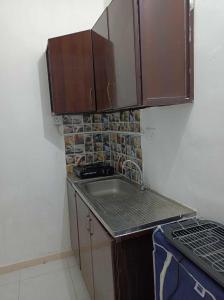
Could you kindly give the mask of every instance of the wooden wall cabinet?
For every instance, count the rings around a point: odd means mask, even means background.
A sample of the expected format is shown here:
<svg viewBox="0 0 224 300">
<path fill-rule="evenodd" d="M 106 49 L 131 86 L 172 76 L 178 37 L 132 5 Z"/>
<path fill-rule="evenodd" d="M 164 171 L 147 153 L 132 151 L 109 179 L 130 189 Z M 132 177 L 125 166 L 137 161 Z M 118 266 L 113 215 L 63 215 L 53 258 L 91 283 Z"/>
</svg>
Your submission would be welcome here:
<svg viewBox="0 0 224 300">
<path fill-rule="evenodd" d="M 106 9 L 93 27 L 92 32 L 93 51 L 94 65 L 95 83 L 95 87 L 97 103 L 97 111 L 101 112 L 102 111 L 109 110 L 113 109 L 116 95 L 115 86 L 115 81 L 114 58 L 114 50 L 113 43 L 109 39 L 108 24 L 108 20 L 107 9 Z"/>
<path fill-rule="evenodd" d="M 99 35 L 93 31 L 94 52 L 95 64 L 95 76 L 97 107 L 97 112 L 108 111 L 114 109 L 114 105 L 116 97 L 116 87 L 114 79 L 115 79 L 114 72 L 113 47 L 112 43 Z"/>
<path fill-rule="evenodd" d="M 113 0 L 98 20 L 92 29 L 93 35 L 93 51 L 94 61 L 95 79 L 97 106 L 97 111 L 112 110 L 117 110 L 141 105 L 140 61 L 138 54 L 139 42 L 135 40 L 135 32 L 138 36 L 138 29 L 135 25 L 135 17 L 134 13 L 136 3 L 131 0 Z"/>
<path fill-rule="evenodd" d="M 191 0 L 139 0 L 139 18 L 140 34 L 142 82 L 142 95 L 143 105 L 151 106 L 177 104 L 189 102 L 193 99 L 193 8 L 190 6 Z"/>
<path fill-rule="evenodd" d="M 92 41 L 91 30 L 54 38 L 48 40 L 47 57 L 49 80 L 52 112 L 56 114 L 91 112 L 96 111 L 95 95 L 93 61 L 92 50 Z"/>
<path fill-rule="evenodd" d="M 178 104 L 192 102 L 194 93 L 193 42 L 193 9 L 191 0 L 113 0 L 95 24 L 92 30 L 82 32 L 51 39 L 48 42 L 47 54 L 52 111 L 57 114 L 118 110 L 130 108 Z"/>
<path fill-rule="evenodd" d="M 141 105 L 140 75 L 139 70 L 140 62 L 138 49 L 139 47 L 139 42 L 137 39 L 138 30 L 136 22 L 138 22 L 137 18 L 137 10 L 136 1 L 130 0 L 113 0 L 108 7 L 107 11 L 108 13 L 108 21 L 109 39 L 113 45 L 114 57 L 115 82 L 116 92 L 116 96 L 113 102 L 113 109 L 120 109 Z"/>
<path fill-rule="evenodd" d="M 113 0 L 96 24 L 99 28 L 98 24 L 104 24 L 104 27 L 108 26 L 108 34 L 105 38 L 111 43 L 112 55 L 109 61 L 114 64 L 113 71 L 113 88 L 112 107 L 115 110 L 134 107 L 155 106 L 177 104 L 189 102 L 193 100 L 194 77 L 193 74 L 193 9 L 190 4 L 191 0 Z M 106 72 L 101 72 L 101 76 L 95 76 L 96 85 L 101 84 L 104 86 L 104 93 L 106 96 L 106 83 L 102 82 L 107 80 Z M 100 55 L 101 58 L 110 56 L 102 54 L 104 46 L 100 46 L 101 41 L 96 39 L 92 41 L 95 48 L 99 47 L 102 51 Z M 97 93 L 97 104 L 107 97 Z M 99 68 L 103 65 L 98 58 L 95 62 L 95 68 Z M 102 106 L 107 109 L 110 105 Z M 107 32 L 106 28 L 103 32 Z M 107 19 L 105 16 L 107 12 Z"/>
</svg>

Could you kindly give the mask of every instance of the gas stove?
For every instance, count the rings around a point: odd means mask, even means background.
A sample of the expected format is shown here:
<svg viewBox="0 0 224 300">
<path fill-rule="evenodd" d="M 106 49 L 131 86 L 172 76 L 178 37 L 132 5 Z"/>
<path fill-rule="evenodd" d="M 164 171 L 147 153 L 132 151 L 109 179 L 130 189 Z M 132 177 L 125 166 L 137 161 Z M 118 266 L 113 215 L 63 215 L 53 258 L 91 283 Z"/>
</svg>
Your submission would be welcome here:
<svg viewBox="0 0 224 300">
<path fill-rule="evenodd" d="M 78 177 L 82 179 L 97 177 L 104 176 L 110 176 L 114 174 L 114 168 L 103 163 L 98 163 L 89 165 L 82 166 L 78 166 L 74 167 L 74 174 Z"/>
</svg>

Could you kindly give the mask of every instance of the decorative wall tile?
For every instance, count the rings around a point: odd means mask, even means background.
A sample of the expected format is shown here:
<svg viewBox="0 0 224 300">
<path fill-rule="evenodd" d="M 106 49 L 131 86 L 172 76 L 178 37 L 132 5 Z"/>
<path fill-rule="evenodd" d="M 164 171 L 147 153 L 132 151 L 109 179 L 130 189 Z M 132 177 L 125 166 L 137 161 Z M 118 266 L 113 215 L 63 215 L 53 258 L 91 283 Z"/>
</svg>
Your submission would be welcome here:
<svg viewBox="0 0 224 300">
<path fill-rule="evenodd" d="M 72 124 L 77 124 L 75 125 L 83 124 L 83 115 L 82 114 L 80 115 L 73 115 L 71 116 L 72 122 Z"/>
<path fill-rule="evenodd" d="M 64 134 L 74 133 L 73 132 L 73 126 L 72 125 L 68 125 L 66 126 L 65 124 L 64 129 Z"/>
<path fill-rule="evenodd" d="M 83 132 L 83 125 L 74 125 L 73 128 L 73 132 L 75 133 L 79 133 Z"/>
<path fill-rule="evenodd" d="M 72 124 L 72 117 L 69 115 L 64 115 L 63 118 L 63 123 L 64 125 L 68 124 Z"/>
<path fill-rule="evenodd" d="M 92 153 L 87 153 L 86 156 L 86 164 L 92 164 L 94 161 L 94 154 Z"/>
<path fill-rule="evenodd" d="M 84 132 L 91 132 L 92 130 L 92 125 L 90 124 L 84 124 Z"/>
<path fill-rule="evenodd" d="M 94 114 L 93 117 L 93 123 L 102 123 L 102 115 L 100 114 Z"/>
<path fill-rule="evenodd" d="M 112 112 L 114 113 L 90 114 L 89 113 L 74 115 L 67 115 L 63 116 L 64 129 L 65 149 L 67 169 L 67 173 L 71 175 L 73 172 L 73 168 L 78 164 L 90 164 L 98 162 L 103 162 L 112 165 L 117 172 L 122 172 L 122 165 L 125 160 L 130 160 L 135 161 L 142 169 L 142 156 L 140 128 L 140 110 L 129 110 L 131 111 Z M 139 182 L 140 178 L 138 172 L 133 164 L 127 163 L 123 171 L 124 175 L 135 182 Z"/>
<path fill-rule="evenodd" d="M 76 134 L 75 133 L 74 138 L 75 145 L 82 145 L 83 144 L 84 146 L 84 135 L 82 134 Z"/>
<path fill-rule="evenodd" d="M 83 123 L 92 123 L 92 115 L 90 114 L 83 114 Z"/>
<path fill-rule="evenodd" d="M 77 154 L 84 154 L 85 150 L 85 145 L 83 144 L 79 144 L 81 145 L 75 145 L 74 149 L 74 153 Z"/>
<path fill-rule="evenodd" d="M 74 141 L 73 136 L 65 136 L 65 153 L 68 154 L 73 154 L 74 152 Z"/>
<path fill-rule="evenodd" d="M 102 125 L 104 124 L 100 123 L 93 123 L 92 127 L 92 131 L 97 131 L 95 132 L 99 131 L 102 131 L 103 126 Z"/>
</svg>

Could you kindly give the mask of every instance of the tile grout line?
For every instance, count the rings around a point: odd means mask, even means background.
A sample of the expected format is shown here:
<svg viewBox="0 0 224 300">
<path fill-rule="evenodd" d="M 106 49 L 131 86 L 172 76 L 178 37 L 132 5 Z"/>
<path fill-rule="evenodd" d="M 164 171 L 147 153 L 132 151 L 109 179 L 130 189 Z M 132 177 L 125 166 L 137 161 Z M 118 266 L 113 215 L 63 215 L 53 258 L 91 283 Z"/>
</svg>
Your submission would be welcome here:
<svg viewBox="0 0 224 300">
<path fill-rule="evenodd" d="M 75 300 L 78 300 L 79 297 L 78 297 L 75 287 L 75 282 L 74 282 L 72 277 L 71 270 L 73 267 L 74 266 L 70 266 L 68 259 L 67 261 L 67 265 L 69 273 L 69 275 L 71 280 L 74 293 L 75 297 Z"/>
<path fill-rule="evenodd" d="M 20 300 L 20 296 L 21 284 L 21 269 L 19 272 L 18 288 L 18 300 Z"/>
</svg>

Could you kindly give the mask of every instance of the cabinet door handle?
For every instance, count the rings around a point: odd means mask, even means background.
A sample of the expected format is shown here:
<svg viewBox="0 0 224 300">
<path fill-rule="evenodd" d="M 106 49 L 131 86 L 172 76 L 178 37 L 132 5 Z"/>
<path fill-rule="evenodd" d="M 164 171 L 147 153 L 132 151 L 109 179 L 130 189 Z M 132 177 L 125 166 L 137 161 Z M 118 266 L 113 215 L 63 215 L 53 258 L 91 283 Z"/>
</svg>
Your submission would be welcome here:
<svg viewBox="0 0 224 300">
<path fill-rule="evenodd" d="M 110 105 L 111 108 L 112 106 L 112 101 L 110 95 L 110 89 L 109 91 L 110 86 L 110 82 L 108 82 L 107 87 L 107 95 Z"/>
<path fill-rule="evenodd" d="M 90 221 L 90 235 L 92 236 L 94 233 L 94 225 L 91 218 Z"/>
<path fill-rule="evenodd" d="M 91 230 L 91 220 L 88 214 L 86 217 L 86 228 L 89 233 Z"/>
<path fill-rule="evenodd" d="M 91 109 L 93 106 L 93 95 L 92 94 L 93 90 L 94 89 L 90 88 L 90 96 L 89 94 L 90 99 Z"/>
</svg>

